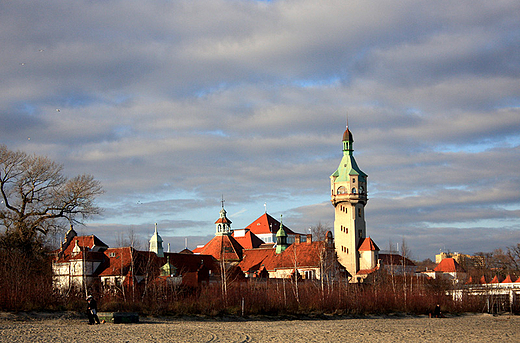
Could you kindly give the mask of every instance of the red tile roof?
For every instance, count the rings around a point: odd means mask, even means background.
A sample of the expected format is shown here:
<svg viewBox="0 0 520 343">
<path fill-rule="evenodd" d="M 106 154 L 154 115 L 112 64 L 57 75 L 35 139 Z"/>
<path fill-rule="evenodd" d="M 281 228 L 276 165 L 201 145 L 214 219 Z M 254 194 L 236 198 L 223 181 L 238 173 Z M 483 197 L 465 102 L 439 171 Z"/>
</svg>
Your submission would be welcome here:
<svg viewBox="0 0 520 343">
<path fill-rule="evenodd" d="M 253 233 L 257 235 L 262 234 L 267 234 L 271 233 L 276 234 L 280 227 L 280 222 L 275 219 L 267 213 L 265 213 L 245 228 L 248 229 Z M 294 232 L 285 225 L 284 224 L 284 229 L 287 234 L 295 234 Z"/>
<path fill-rule="evenodd" d="M 270 271 L 274 271 L 278 269 L 299 268 L 312 268 L 319 267 L 321 255 L 326 242 L 318 241 L 317 242 L 296 244 L 291 244 L 283 253 L 276 254 L 275 249 L 254 249 L 244 250 L 244 255 L 243 260 L 239 263 L 239 267 L 245 272 L 256 272 L 264 268 Z"/>
<path fill-rule="evenodd" d="M 370 237 L 366 238 L 365 238 L 361 244 L 358 250 L 361 251 L 379 251 L 380 249 Z"/>
<path fill-rule="evenodd" d="M 149 270 L 158 270 L 160 264 L 155 253 L 146 251 L 139 251 L 129 247 L 124 247 L 120 248 L 109 248 L 104 253 L 106 257 L 105 261 L 101 267 L 103 271 L 98 275 L 103 276 L 131 276 L 132 272 L 135 275 L 143 275 Z"/>
<path fill-rule="evenodd" d="M 217 260 L 221 260 L 222 258 L 226 261 L 240 261 L 242 258 L 242 253 L 243 247 L 236 241 L 234 237 L 227 235 L 217 235 L 202 248 L 198 253 L 205 255 L 209 255 L 213 256 Z"/>
<path fill-rule="evenodd" d="M 252 272 L 261 271 L 261 269 L 273 270 L 275 263 L 273 263 L 274 256 L 276 256 L 275 249 L 271 248 L 269 249 L 252 249 L 243 251 L 243 259 L 238 265 L 243 272 Z"/>
<path fill-rule="evenodd" d="M 236 231 L 233 231 L 232 235 L 239 244 L 245 249 L 251 249 L 260 247 L 260 246 L 265 243 L 253 233 L 249 230 L 244 230 L 246 231 L 244 236 L 239 236 L 235 235 Z"/>
<path fill-rule="evenodd" d="M 487 282 L 485 277 L 484 275 L 480 278 L 479 283 L 480 284 L 486 284 Z"/>
<path fill-rule="evenodd" d="M 464 273 L 466 271 L 452 258 L 445 258 L 440 262 L 434 270 L 434 271 L 439 272 L 447 273 L 456 272 L 460 272 Z"/>
<path fill-rule="evenodd" d="M 506 275 L 508 276 L 501 282 L 504 283 L 513 283 L 514 281 L 512 280 L 510 275 Z"/>
</svg>

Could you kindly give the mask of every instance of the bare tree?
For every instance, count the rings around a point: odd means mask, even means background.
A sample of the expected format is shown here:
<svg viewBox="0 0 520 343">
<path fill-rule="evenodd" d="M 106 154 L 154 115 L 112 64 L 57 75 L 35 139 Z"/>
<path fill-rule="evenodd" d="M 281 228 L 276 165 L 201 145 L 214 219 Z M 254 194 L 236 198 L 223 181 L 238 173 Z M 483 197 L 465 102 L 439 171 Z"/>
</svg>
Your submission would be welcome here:
<svg viewBox="0 0 520 343">
<path fill-rule="evenodd" d="M 316 225 L 311 227 L 310 230 L 314 241 L 325 241 L 327 232 L 333 230 L 330 226 L 322 224 L 323 223 L 319 222 Z"/>
<path fill-rule="evenodd" d="M 70 179 L 62 174 L 63 167 L 46 157 L 30 155 L 20 151 L 9 151 L 5 145 L 0 145 L 0 224 L 3 228 L 3 240 L 6 244 L 26 249 L 33 249 L 33 244 L 48 233 L 61 228 L 70 223 L 78 223 L 92 215 L 100 213 L 100 209 L 94 205 L 95 197 L 103 193 L 100 182 L 95 180 L 91 175 L 80 175 Z"/>
</svg>

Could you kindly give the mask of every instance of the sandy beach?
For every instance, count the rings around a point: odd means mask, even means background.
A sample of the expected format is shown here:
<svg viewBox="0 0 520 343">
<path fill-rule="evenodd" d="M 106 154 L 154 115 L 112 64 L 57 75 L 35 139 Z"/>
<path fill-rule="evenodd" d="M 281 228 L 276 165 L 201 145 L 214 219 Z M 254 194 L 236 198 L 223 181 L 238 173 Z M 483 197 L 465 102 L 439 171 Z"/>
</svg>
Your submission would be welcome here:
<svg viewBox="0 0 520 343">
<path fill-rule="evenodd" d="M 520 342 L 520 317 L 507 315 L 495 316 L 484 314 L 456 316 L 438 319 L 431 319 L 427 317 L 379 317 L 356 319 L 282 320 L 188 320 L 156 318 L 141 318 L 141 322 L 136 324 L 115 324 L 109 323 L 90 326 L 85 319 L 70 314 L 56 315 L 40 315 L 24 316 L 3 313 L 0 317 L 0 342 L 7 342 L 288 342 L 476 342 Z"/>
</svg>

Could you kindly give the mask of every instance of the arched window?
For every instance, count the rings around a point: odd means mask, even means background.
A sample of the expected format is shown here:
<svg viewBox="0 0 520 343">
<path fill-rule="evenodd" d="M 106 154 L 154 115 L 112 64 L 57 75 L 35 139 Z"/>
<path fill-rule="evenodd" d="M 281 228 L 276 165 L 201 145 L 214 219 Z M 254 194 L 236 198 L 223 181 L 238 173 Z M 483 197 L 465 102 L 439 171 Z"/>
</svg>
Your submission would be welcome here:
<svg viewBox="0 0 520 343">
<path fill-rule="evenodd" d="M 346 192 L 346 190 L 344 186 L 340 186 L 337 190 L 337 194 L 345 194 Z"/>
<path fill-rule="evenodd" d="M 352 188 L 352 193 L 355 194 L 356 194 L 356 188 Z"/>
</svg>

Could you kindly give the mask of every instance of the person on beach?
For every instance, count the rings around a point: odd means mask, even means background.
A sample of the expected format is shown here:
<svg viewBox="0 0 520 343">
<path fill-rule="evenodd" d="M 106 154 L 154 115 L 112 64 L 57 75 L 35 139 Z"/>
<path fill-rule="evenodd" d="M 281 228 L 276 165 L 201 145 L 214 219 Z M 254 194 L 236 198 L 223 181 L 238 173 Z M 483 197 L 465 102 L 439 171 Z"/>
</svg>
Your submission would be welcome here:
<svg viewBox="0 0 520 343">
<path fill-rule="evenodd" d="M 437 304 L 434 309 L 432 316 L 434 318 L 441 318 L 441 309 L 439 304 Z"/>
<path fill-rule="evenodd" d="M 89 325 L 98 324 L 100 324 L 100 321 L 97 315 L 97 303 L 95 299 L 94 299 L 92 295 L 88 295 L 87 299 L 86 297 L 87 303 L 87 314 L 89 321 Z"/>
</svg>

